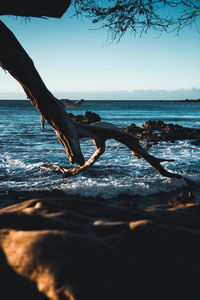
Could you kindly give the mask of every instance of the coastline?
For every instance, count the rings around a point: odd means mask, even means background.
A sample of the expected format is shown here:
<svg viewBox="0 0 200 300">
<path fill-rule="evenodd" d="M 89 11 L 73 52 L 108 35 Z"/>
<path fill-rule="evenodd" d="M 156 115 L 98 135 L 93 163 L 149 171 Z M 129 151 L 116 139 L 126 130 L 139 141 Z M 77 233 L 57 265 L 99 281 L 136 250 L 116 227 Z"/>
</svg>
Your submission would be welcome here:
<svg viewBox="0 0 200 300">
<path fill-rule="evenodd" d="M 200 225 L 199 221 L 200 211 L 200 197 L 199 184 L 180 185 L 175 191 L 161 192 L 147 196 L 120 194 L 117 198 L 105 199 L 98 197 L 88 198 L 77 195 L 66 194 L 60 190 L 45 191 L 41 190 L 29 190 L 19 191 L 6 189 L 0 192 L 0 268 L 2 295 L 6 295 L 6 300 L 25 297 L 31 300 L 113 300 L 131 300 L 136 298 L 145 299 L 152 297 L 160 299 L 164 293 L 169 300 L 173 297 L 182 298 L 187 295 L 189 300 L 195 298 L 198 292 L 200 269 Z M 141 140 L 147 142 L 148 149 L 159 141 L 169 141 L 173 144 L 174 140 L 188 137 L 194 139 L 198 142 L 200 135 L 200 130 L 183 127 L 154 120 L 147 122 L 140 128 L 134 124 L 130 125 L 129 130 Z M 78 115 L 80 119 L 86 120 L 85 116 Z M 150 188 L 153 181 L 149 181 Z"/>
</svg>

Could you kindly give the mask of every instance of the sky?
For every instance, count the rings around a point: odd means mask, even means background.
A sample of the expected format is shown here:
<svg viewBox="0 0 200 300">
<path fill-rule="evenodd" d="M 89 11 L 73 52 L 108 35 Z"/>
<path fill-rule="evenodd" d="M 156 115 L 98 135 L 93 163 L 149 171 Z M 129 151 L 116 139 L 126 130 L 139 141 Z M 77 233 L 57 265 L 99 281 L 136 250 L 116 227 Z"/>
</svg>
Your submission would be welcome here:
<svg viewBox="0 0 200 300">
<path fill-rule="evenodd" d="M 200 34 L 196 27 L 184 29 L 178 37 L 174 31 L 170 34 L 164 34 L 159 37 L 157 32 L 151 32 L 141 37 L 128 34 L 117 43 L 106 45 L 107 33 L 104 29 L 94 31 L 94 25 L 87 19 L 71 18 L 72 13 L 69 9 L 60 20 L 52 18 L 47 19 L 31 18 L 30 22 L 23 19 L 5 15 L 0 18 L 12 31 L 33 60 L 36 67 L 47 87 L 56 97 L 61 98 L 95 100 L 170 100 L 195 99 L 200 98 Z M 11 75 L 0 68 L 0 99 L 27 99 L 21 87 Z"/>
</svg>

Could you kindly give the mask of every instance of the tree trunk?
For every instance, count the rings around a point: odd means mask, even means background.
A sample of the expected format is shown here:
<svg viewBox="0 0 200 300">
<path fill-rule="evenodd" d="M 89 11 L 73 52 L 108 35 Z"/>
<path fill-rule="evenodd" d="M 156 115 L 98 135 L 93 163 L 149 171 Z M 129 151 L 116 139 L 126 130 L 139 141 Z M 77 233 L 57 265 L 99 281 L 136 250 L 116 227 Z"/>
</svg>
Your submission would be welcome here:
<svg viewBox="0 0 200 300">
<path fill-rule="evenodd" d="M 7 1 L 2 0 L 1 2 L 1 6 L 0 15 L 13 15 L 31 17 L 51 17 L 60 18 L 67 9 L 69 6 L 71 2 L 71 0 L 58 0 L 54 1 L 44 0 L 43 1 L 39 0 L 32 0 L 28 1 L 20 0 L 5 0 Z"/>
<path fill-rule="evenodd" d="M 64 147 L 71 163 L 75 162 L 81 165 L 84 165 L 84 158 L 81 152 L 80 147 L 79 140 L 74 126 L 67 114 L 64 107 L 61 102 L 52 95 L 43 82 L 34 65 L 31 59 L 10 30 L 0 21 L 0 38 L 1 42 L 0 53 L 0 65 L 6 70 L 20 83 L 28 97 L 44 119 L 51 125 L 56 133 L 59 140 Z"/>
</svg>

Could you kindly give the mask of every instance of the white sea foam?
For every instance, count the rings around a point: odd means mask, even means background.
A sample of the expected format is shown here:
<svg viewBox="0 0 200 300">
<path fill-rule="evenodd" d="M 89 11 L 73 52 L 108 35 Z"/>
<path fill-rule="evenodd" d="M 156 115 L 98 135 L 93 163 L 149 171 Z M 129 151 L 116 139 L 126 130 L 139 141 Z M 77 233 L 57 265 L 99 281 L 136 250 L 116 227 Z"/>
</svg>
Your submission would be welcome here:
<svg viewBox="0 0 200 300">
<path fill-rule="evenodd" d="M 77 194 L 86 197 L 100 197 L 106 199 L 116 198 L 122 194 L 129 196 L 139 195 L 146 196 L 162 192 L 172 191 L 186 184 L 184 180 L 170 179 L 164 178 L 151 168 L 145 161 L 134 158 L 129 151 L 118 152 L 114 155 L 112 150 L 107 152 L 104 157 L 98 161 L 96 165 L 76 177 L 63 179 L 58 175 L 52 174 L 48 172 L 41 171 L 39 168 L 42 163 L 30 163 L 30 158 L 26 160 L 25 158 L 21 159 L 15 158 L 6 153 L 0 156 L 0 168 L 6 170 L 7 177 L 1 183 L 1 190 L 8 188 L 18 190 L 49 190 L 57 188 L 68 194 Z M 198 152 L 195 147 L 191 155 L 191 144 L 188 148 L 188 144 L 180 142 L 170 145 L 165 142 L 151 148 L 151 153 L 160 157 L 160 152 L 162 152 L 162 157 L 174 158 L 177 160 L 172 163 L 164 163 L 165 168 L 180 173 L 187 178 L 196 182 L 200 182 L 200 171 L 197 170 L 196 165 L 200 162 Z M 115 141 L 112 147 L 116 147 Z"/>
<path fill-rule="evenodd" d="M 23 170 L 31 170 L 36 167 L 38 167 L 42 164 L 40 163 L 27 163 L 21 159 L 12 158 L 11 155 L 5 153 L 4 155 L 0 155 L 0 167 L 6 167 L 6 168 L 8 172 L 12 170 L 12 169 L 16 170 L 16 167 Z"/>
<path fill-rule="evenodd" d="M 100 197 L 106 199 L 116 198 L 121 195 L 133 196 L 136 195 L 147 196 L 161 192 L 167 192 L 175 190 L 179 187 L 186 184 L 184 180 L 167 179 L 153 182 L 136 182 L 132 181 L 124 183 L 123 182 L 119 183 L 118 181 L 113 181 L 103 182 L 99 183 L 90 179 L 83 180 L 85 181 L 79 180 L 75 180 L 69 184 L 65 183 L 61 184 L 60 187 L 65 193 L 70 194 L 78 194 L 85 197 Z"/>
</svg>

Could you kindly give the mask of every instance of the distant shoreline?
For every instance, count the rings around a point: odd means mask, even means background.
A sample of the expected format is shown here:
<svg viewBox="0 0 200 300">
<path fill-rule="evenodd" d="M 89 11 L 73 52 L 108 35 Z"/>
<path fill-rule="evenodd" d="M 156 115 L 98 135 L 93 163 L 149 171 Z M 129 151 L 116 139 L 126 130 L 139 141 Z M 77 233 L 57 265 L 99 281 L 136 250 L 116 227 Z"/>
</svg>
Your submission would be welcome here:
<svg viewBox="0 0 200 300">
<path fill-rule="evenodd" d="M 155 100 L 149 99 L 141 99 L 143 100 L 131 99 L 133 100 L 125 99 L 121 100 L 121 99 L 103 99 L 98 99 L 93 100 L 89 99 L 85 99 L 85 101 L 90 102 L 96 102 L 100 101 L 104 102 L 109 101 L 120 101 L 129 102 L 133 101 L 140 102 L 138 101 L 145 102 L 153 102 L 151 101 L 160 102 L 178 102 L 183 103 L 181 102 L 195 103 L 199 103 L 200 101 L 200 99 L 187 99 L 181 100 L 183 99 L 176 100 L 178 99 L 174 100 L 168 99 L 164 100 L 154 99 Z M 0 103 L 2 101 L 22 101 L 32 103 L 28 100 L 30 99 L 0 99 Z M 71 101 L 77 101 L 72 99 L 71 99 Z"/>
<path fill-rule="evenodd" d="M 200 103 L 200 99 L 184 99 L 186 100 L 182 100 L 181 102 L 185 102 L 194 103 Z"/>
</svg>

